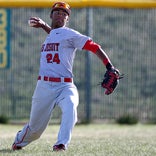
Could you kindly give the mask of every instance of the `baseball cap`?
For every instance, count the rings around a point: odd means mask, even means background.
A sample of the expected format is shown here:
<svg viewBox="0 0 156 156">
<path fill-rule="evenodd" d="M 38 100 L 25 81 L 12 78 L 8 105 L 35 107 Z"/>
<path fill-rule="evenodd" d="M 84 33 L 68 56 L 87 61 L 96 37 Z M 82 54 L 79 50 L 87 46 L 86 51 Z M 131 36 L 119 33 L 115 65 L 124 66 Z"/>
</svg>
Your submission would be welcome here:
<svg viewBox="0 0 156 156">
<path fill-rule="evenodd" d="M 53 4 L 52 8 L 52 12 L 55 10 L 61 9 L 66 11 L 68 14 L 69 16 L 71 12 L 69 4 L 68 4 L 64 2 L 57 2 Z"/>
</svg>

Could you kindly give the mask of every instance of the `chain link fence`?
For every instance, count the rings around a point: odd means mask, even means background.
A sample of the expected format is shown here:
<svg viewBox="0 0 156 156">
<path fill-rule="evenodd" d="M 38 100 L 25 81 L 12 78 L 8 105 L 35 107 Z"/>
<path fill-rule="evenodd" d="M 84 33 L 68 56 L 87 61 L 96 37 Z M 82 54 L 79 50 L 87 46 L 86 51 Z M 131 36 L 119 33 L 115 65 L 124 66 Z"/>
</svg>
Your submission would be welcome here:
<svg viewBox="0 0 156 156">
<path fill-rule="evenodd" d="M 93 40 L 101 45 L 108 55 L 113 63 L 126 76 L 120 82 L 120 84 L 114 93 L 108 96 L 104 95 L 104 91 L 98 84 L 100 83 L 105 72 L 105 68 L 98 58 L 94 54 L 90 54 L 91 58 L 90 67 L 86 67 L 85 58 L 86 51 L 77 51 L 73 70 L 74 76 L 74 81 L 79 90 L 80 100 L 78 108 L 78 116 L 80 121 L 85 121 L 86 117 L 86 82 L 88 78 L 85 73 L 86 69 L 91 69 L 91 98 L 90 109 L 91 120 L 100 120 L 115 119 L 125 114 L 131 114 L 137 116 L 140 121 L 151 121 L 156 120 L 156 104 L 155 106 L 156 96 L 155 88 L 156 86 L 156 60 L 155 62 L 156 55 L 155 51 L 156 47 L 156 34 L 154 33 L 156 29 L 156 9 L 127 9 L 105 8 L 93 8 Z M 38 16 L 49 24 L 51 23 L 50 16 L 50 9 L 30 8 L 11 8 L 10 35 L 9 39 L 11 44 L 10 67 L 6 69 L 0 69 L 0 115 L 5 115 L 11 119 L 21 120 L 28 119 L 31 107 L 31 98 L 36 85 L 38 75 L 40 51 L 41 46 L 47 34 L 40 29 L 30 28 L 27 23 L 28 19 L 32 16 Z M 87 15 L 86 8 L 73 8 L 68 26 L 79 31 L 83 34 L 87 34 L 86 22 L 88 17 Z M 53 114 L 53 119 L 59 119 L 61 111 L 57 107 Z"/>
</svg>

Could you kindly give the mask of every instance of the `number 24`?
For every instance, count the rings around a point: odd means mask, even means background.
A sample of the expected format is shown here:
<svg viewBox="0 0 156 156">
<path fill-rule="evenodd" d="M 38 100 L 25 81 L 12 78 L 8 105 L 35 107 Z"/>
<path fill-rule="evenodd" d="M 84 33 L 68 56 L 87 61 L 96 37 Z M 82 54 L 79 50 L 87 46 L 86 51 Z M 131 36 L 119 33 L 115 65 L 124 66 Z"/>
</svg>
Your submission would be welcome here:
<svg viewBox="0 0 156 156">
<path fill-rule="evenodd" d="M 47 63 L 54 63 L 54 62 L 58 64 L 60 64 L 59 54 L 57 53 L 55 53 L 54 56 L 52 54 L 48 54 L 46 55 Z"/>
</svg>

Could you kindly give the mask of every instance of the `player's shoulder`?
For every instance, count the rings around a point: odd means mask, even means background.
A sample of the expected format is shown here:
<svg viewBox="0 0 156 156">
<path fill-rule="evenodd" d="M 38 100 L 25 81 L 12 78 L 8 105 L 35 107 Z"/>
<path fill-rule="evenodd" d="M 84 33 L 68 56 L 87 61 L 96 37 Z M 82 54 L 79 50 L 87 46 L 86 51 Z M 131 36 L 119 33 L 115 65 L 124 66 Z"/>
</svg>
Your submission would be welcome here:
<svg viewBox="0 0 156 156">
<path fill-rule="evenodd" d="M 68 27 L 62 27 L 62 30 L 71 35 L 82 34 L 76 30 L 73 29 Z"/>
</svg>

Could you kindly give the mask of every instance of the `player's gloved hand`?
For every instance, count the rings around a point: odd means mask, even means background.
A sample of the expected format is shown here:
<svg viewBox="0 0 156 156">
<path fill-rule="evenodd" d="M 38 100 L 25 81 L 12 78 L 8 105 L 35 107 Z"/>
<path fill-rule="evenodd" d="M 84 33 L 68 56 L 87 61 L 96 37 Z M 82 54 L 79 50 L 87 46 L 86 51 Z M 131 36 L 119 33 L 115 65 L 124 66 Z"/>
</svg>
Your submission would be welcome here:
<svg viewBox="0 0 156 156">
<path fill-rule="evenodd" d="M 43 20 L 38 17 L 32 17 L 28 20 L 32 21 L 30 22 L 34 24 L 33 25 L 32 27 L 39 28 L 41 28 L 47 24 L 43 21 Z"/>
<path fill-rule="evenodd" d="M 106 74 L 105 72 L 104 77 L 101 83 L 101 85 L 105 90 L 106 88 L 105 94 L 108 95 L 112 93 L 116 88 L 119 83 L 119 79 L 123 78 L 123 74 L 121 75 L 118 69 L 117 69 L 113 67 L 109 68 L 111 69 L 107 69 Z"/>
</svg>

